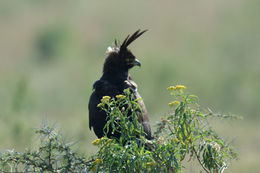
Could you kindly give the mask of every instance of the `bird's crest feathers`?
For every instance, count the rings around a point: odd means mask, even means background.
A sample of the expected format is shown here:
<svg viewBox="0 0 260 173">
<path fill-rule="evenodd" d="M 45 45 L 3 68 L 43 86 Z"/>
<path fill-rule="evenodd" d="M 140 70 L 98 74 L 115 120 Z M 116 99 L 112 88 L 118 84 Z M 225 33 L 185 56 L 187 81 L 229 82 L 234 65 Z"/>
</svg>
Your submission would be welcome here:
<svg viewBox="0 0 260 173">
<path fill-rule="evenodd" d="M 148 30 L 141 31 L 140 33 L 140 29 L 138 30 L 130 36 L 129 34 L 121 45 L 120 47 L 120 51 L 122 51 L 126 50 L 126 49 L 130 44 L 144 33 Z"/>
<path fill-rule="evenodd" d="M 135 40 L 148 30 L 141 31 L 140 29 L 138 30 L 130 36 L 130 35 L 127 36 L 119 48 L 118 42 L 119 41 L 115 39 L 114 44 L 113 46 L 109 46 L 107 49 L 106 53 L 109 54 L 115 52 L 119 53 L 125 51 L 126 51 L 127 47 Z"/>
</svg>

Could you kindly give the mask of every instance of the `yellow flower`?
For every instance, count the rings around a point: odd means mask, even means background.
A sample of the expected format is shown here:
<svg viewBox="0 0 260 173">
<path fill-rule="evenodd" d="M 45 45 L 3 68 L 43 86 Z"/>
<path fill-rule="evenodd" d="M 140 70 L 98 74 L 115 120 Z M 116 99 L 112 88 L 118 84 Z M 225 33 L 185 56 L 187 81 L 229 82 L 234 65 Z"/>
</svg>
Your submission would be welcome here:
<svg viewBox="0 0 260 173">
<path fill-rule="evenodd" d="M 146 165 L 149 166 L 153 166 L 157 164 L 154 162 L 147 162 Z"/>
<path fill-rule="evenodd" d="M 170 86 L 166 89 L 169 91 L 174 90 L 176 90 L 175 87 L 176 86 Z"/>
<path fill-rule="evenodd" d="M 103 96 L 101 100 L 102 103 L 108 102 L 109 101 L 111 97 L 109 96 Z"/>
<path fill-rule="evenodd" d="M 175 88 L 175 90 L 181 90 L 186 89 L 186 86 L 182 85 L 176 85 Z"/>
<path fill-rule="evenodd" d="M 123 95 L 119 94 L 121 95 L 116 95 L 117 100 L 118 99 L 122 99 L 126 97 L 127 96 Z"/>
<path fill-rule="evenodd" d="M 103 96 L 102 99 L 108 99 L 108 100 L 112 97 L 108 96 Z"/>
<path fill-rule="evenodd" d="M 92 144 L 98 146 L 100 144 L 101 140 L 102 139 L 94 139 L 96 140 L 92 141 Z"/>
<path fill-rule="evenodd" d="M 100 107 L 104 104 L 100 103 L 96 106 L 99 107 Z"/>
<path fill-rule="evenodd" d="M 178 101 L 173 101 L 167 104 L 170 106 L 179 105 L 181 103 Z"/>
<path fill-rule="evenodd" d="M 96 159 L 96 160 L 92 162 L 92 163 L 96 165 L 101 163 L 103 160 L 101 159 Z"/>
<path fill-rule="evenodd" d="M 179 141 L 179 139 L 177 138 L 175 138 L 173 139 L 175 143 L 178 143 Z"/>
<path fill-rule="evenodd" d="M 174 91 L 178 91 L 182 93 L 185 88 L 186 90 L 186 86 L 182 85 L 177 85 L 175 86 L 170 86 L 166 89 L 170 91 L 176 90 Z"/>
</svg>

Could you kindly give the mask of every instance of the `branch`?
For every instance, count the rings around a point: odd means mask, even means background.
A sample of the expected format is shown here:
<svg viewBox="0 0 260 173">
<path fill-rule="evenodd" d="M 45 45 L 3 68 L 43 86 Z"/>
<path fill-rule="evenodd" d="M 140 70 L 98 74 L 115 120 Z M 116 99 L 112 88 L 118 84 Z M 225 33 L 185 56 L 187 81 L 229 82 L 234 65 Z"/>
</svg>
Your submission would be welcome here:
<svg viewBox="0 0 260 173">
<path fill-rule="evenodd" d="M 210 171 L 204 166 L 199 157 L 199 156 L 196 151 L 194 147 L 192 147 L 192 149 L 195 154 L 197 158 L 197 159 L 204 170 L 208 173 L 210 173 Z"/>
</svg>

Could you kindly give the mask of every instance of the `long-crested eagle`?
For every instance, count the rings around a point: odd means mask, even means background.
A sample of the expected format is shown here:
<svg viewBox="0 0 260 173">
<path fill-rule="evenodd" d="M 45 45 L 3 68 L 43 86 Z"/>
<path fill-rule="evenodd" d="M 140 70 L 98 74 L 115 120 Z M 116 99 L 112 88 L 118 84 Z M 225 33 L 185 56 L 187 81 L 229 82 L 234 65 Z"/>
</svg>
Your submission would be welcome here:
<svg viewBox="0 0 260 173">
<path fill-rule="evenodd" d="M 148 115 L 145 105 L 141 97 L 137 91 L 137 86 L 129 74 L 129 69 L 135 66 L 141 66 L 141 64 L 133 54 L 127 47 L 135 40 L 148 30 L 142 31 L 138 30 L 131 35 L 128 35 L 120 46 L 118 46 L 116 41 L 114 47 L 109 47 L 107 52 L 108 54 L 105 60 L 103 68 L 103 74 L 101 78 L 94 83 L 93 88 L 93 92 L 90 98 L 88 107 L 89 109 L 89 128 L 93 128 L 96 135 L 99 139 L 105 135 L 103 130 L 105 125 L 107 122 L 107 114 L 97 106 L 100 102 L 103 96 L 115 97 L 116 95 L 123 94 L 124 89 L 130 88 L 129 89 L 131 93 L 137 101 L 140 106 L 141 110 L 135 110 L 138 117 L 138 121 L 143 127 L 145 134 L 146 139 L 152 139 L 151 130 L 149 122 Z M 110 131 L 107 135 L 109 138 L 113 136 L 114 137 L 119 138 L 120 134 L 117 133 L 113 134 Z"/>
</svg>

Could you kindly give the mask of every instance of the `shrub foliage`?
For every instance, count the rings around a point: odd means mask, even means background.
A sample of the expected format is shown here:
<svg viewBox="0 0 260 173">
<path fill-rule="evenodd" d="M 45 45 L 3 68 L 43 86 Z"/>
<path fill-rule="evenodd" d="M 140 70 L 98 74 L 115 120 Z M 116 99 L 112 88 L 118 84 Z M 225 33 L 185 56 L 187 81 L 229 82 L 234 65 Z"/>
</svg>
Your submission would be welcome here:
<svg viewBox="0 0 260 173">
<path fill-rule="evenodd" d="M 174 100 L 169 103 L 170 109 L 169 113 L 160 119 L 162 120 L 156 124 L 156 129 L 153 140 L 147 140 L 141 125 L 139 124 L 135 111 L 140 109 L 129 90 L 125 90 L 123 95 L 117 95 L 114 99 L 107 96 L 103 97 L 100 104 L 98 106 L 106 112 L 108 116 L 108 121 L 104 129 L 105 134 L 112 133 L 117 133 L 121 134 L 119 139 L 114 138 L 110 139 L 105 136 L 95 140 L 91 143 L 99 147 L 98 153 L 88 158 L 77 153 L 71 149 L 72 144 L 65 143 L 60 134 L 56 132 L 55 128 L 47 126 L 41 128 L 35 131 L 40 137 L 41 141 L 37 149 L 33 150 L 27 150 L 22 153 L 11 150 L 1 153 L 0 164 L 0 172 L 101 172 L 182 172 L 183 168 L 183 161 L 196 160 L 198 164 L 205 172 L 210 172 L 215 173 L 224 171 L 230 163 L 232 159 L 236 159 L 236 154 L 230 145 L 217 134 L 210 126 L 208 120 L 212 117 L 221 118 L 234 117 L 225 115 L 215 114 L 209 110 L 202 109 L 198 103 L 198 97 L 184 92 L 186 87 L 181 85 L 167 87 Z"/>
</svg>

